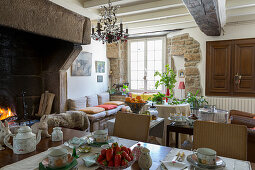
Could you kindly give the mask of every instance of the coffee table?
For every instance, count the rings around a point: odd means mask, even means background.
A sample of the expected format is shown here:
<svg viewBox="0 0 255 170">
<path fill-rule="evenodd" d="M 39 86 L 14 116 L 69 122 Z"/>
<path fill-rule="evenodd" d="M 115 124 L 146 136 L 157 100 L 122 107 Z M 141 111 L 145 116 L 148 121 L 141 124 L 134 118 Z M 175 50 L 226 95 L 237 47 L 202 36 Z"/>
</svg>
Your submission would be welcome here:
<svg viewBox="0 0 255 170">
<path fill-rule="evenodd" d="M 38 145 L 36 147 L 36 151 L 26 154 L 19 155 L 15 154 L 14 154 L 12 150 L 6 147 L 6 149 L 2 151 L 0 151 L 0 168 L 9 164 L 11 164 L 29 157 L 40 153 L 45 151 L 49 149 L 47 148 L 59 146 L 63 143 L 61 142 L 53 142 L 52 143 L 51 138 L 42 138 Z M 87 132 L 71 129 L 66 128 L 62 128 L 63 134 L 63 142 L 67 141 L 72 138 L 75 137 L 80 137 L 84 136 L 89 133 Z M 53 130 L 53 128 L 49 128 L 49 134 L 51 134 Z M 12 141 L 12 138 L 11 139 Z"/>
</svg>

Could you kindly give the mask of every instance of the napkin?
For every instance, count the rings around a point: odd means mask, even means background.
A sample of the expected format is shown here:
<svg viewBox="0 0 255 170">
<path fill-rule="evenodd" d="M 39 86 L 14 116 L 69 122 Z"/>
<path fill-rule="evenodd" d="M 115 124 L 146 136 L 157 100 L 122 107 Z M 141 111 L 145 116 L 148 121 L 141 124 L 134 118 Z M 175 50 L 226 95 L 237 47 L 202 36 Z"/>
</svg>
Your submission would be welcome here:
<svg viewBox="0 0 255 170">
<path fill-rule="evenodd" d="M 184 168 L 188 166 L 184 163 L 182 162 L 171 163 L 173 162 L 167 161 L 162 161 L 162 163 L 165 167 L 166 168 L 168 169 L 166 170 L 171 170 L 169 169 L 174 170 L 179 170 Z"/>
<path fill-rule="evenodd" d="M 86 156 L 81 159 L 84 161 L 86 167 L 89 167 L 97 163 L 96 162 L 97 155 L 92 155 L 90 156 Z"/>
</svg>

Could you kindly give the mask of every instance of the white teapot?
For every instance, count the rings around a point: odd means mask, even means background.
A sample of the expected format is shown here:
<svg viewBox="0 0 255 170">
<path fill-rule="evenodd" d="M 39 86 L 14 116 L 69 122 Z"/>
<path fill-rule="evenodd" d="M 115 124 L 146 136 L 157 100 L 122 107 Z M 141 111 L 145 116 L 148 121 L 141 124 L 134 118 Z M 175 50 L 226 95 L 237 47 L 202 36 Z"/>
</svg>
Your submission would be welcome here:
<svg viewBox="0 0 255 170">
<path fill-rule="evenodd" d="M 38 131 L 37 137 L 36 139 L 36 135 L 33 133 L 31 128 L 27 126 L 22 126 L 18 129 L 18 133 L 16 135 L 12 134 L 9 134 L 5 136 L 4 141 L 5 145 L 11 149 L 13 149 L 13 152 L 16 154 L 24 154 L 32 152 L 36 150 L 36 145 L 40 142 L 41 138 L 41 130 Z M 11 135 L 12 137 L 13 135 L 13 146 L 8 142 Z"/>
</svg>

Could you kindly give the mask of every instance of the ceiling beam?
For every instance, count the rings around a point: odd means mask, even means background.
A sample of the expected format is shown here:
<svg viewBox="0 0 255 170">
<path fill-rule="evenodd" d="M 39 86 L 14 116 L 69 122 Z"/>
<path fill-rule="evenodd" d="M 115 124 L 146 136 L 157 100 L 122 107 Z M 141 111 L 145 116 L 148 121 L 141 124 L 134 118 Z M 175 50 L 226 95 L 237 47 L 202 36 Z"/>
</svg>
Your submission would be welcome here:
<svg viewBox="0 0 255 170">
<path fill-rule="evenodd" d="M 219 15 L 220 19 L 221 27 L 225 27 L 224 26 L 226 23 L 226 0 L 219 0 L 218 3 Z"/>
<path fill-rule="evenodd" d="M 245 8 L 255 6 L 255 1 L 253 0 L 230 0 L 232 1 L 227 1 L 226 8 L 228 10 L 243 8 Z"/>
<path fill-rule="evenodd" d="M 150 12 L 167 9 L 170 8 L 174 8 L 184 6 L 184 5 L 181 0 L 159 0 L 157 1 L 140 4 L 135 5 L 131 6 L 121 7 L 118 11 L 117 16 L 130 15 L 142 13 Z"/>
<path fill-rule="evenodd" d="M 227 17 L 239 16 L 246 15 L 250 15 L 255 14 L 255 6 L 251 7 L 243 8 L 237 8 L 230 10 L 227 11 Z"/>
<path fill-rule="evenodd" d="M 84 8 L 99 8 L 101 6 L 105 6 L 107 5 L 109 0 L 85 0 L 84 3 Z M 130 3 L 135 2 L 140 0 L 111 0 L 112 4 L 115 5 L 119 5 L 127 3 Z"/>
<path fill-rule="evenodd" d="M 195 21 L 191 22 L 175 24 L 171 24 L 170 22 L 170 25 L 154 25 L 150 27 L 146 27 L 134 28 L 133 29 L 131 28 L 129 29 L 129 33 L 132 34 L 136 34 L 148 32 L 152 32 L 166 30 L 184 29 L 188 28 L 197 27 L 196 23 L 195 22 Z"/>
<path fill-rule="evenodd" d="M 185 16 L 190 15 L 188 10 L 184 7 L 183 8 L 179 8 L 175 9 L 159 11 L 152 12 L 140 14 L 127 16 L 119 17 L 119 22 L 121 19 L 123 23 L 126 24 L 142 22 L 147 21 L 157 20 L 161 19 L 165 19 L 174 17 Z"/>
<path fill-rule="evenodd" d="M 157 20 L 149 21 L 140 22 L 136 23 L 126 24 L 128 27 L 129 28 L 138 28 L 142 27 L 140 28 L 151 27 L 157 25 L 172 25 L 177 23 L 192 22 L 195 20 L 189 15 L 190 16 L 186 16 L 176 17 L 170 18 Z"/>
<path fill-rule="evenodd" d="M 202 32 L 209 36 L 220 36 L 221 32 L 221 25 L 219 16 L 218 5 L 217 0 L 183 0 L 183 1 L 199 27 Z"/>
</svg>

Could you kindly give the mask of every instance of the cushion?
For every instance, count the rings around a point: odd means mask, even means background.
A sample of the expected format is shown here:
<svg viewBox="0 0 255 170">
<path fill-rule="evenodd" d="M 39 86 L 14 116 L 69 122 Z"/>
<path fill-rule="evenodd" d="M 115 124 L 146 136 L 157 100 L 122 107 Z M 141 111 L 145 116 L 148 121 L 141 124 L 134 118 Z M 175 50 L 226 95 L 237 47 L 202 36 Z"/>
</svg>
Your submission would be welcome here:
<svg viewBox="0 0 255 170">
<path fill-rule="evenodd" d="M 116 106 L 122 105 L 125 103 L 121 101 L 110 101 L 103 104 L 106 105 L 118 105 Z"/>
<path fill-rule="evenodd" d="M 98 96 L 96 95 L 90 95 L 92 96 L 87 96 L 87 106 L 89 107 L 93 107 L 99 105 L 98 102 Z"/>
<path fill-rule="evenodd" d="M 106 112 L 104 111 L 99 113 L 93 114 L 87 114 L 88 117 L 90 121 L 96 120 L 102 118 L 104 118 L 106 116 Z"/>
<path fill-rule="evenodd" d="M 108 92 L 106 92 L 104 93 L 98 94 L 98 104 L 101 105 L 106 102 L 108 102 L 110 100 L 110 96 Z"/>
<path fill-rule="evenodd" d="M 87 98 L 85 97 L 80 97 L 82 98 L 72 99 L 68 99 L 68 110 L 79 110 L 85 108 L 86 108 Z"/>
<path fill-rule="evenodd" d="M 116 106 L 118 105 L 99 105 L 95 107 L 100 107 L 105 109 L 106 110 L 110 110 L 118 107 Z"/>
<path fill-rule="evenodd" d="M 100 107 L 89 107 L 79 110 L 82 111 L 88 114 L 94 114 L 99 113 L 105 111 L 105 109 Z"/>
</svg>

